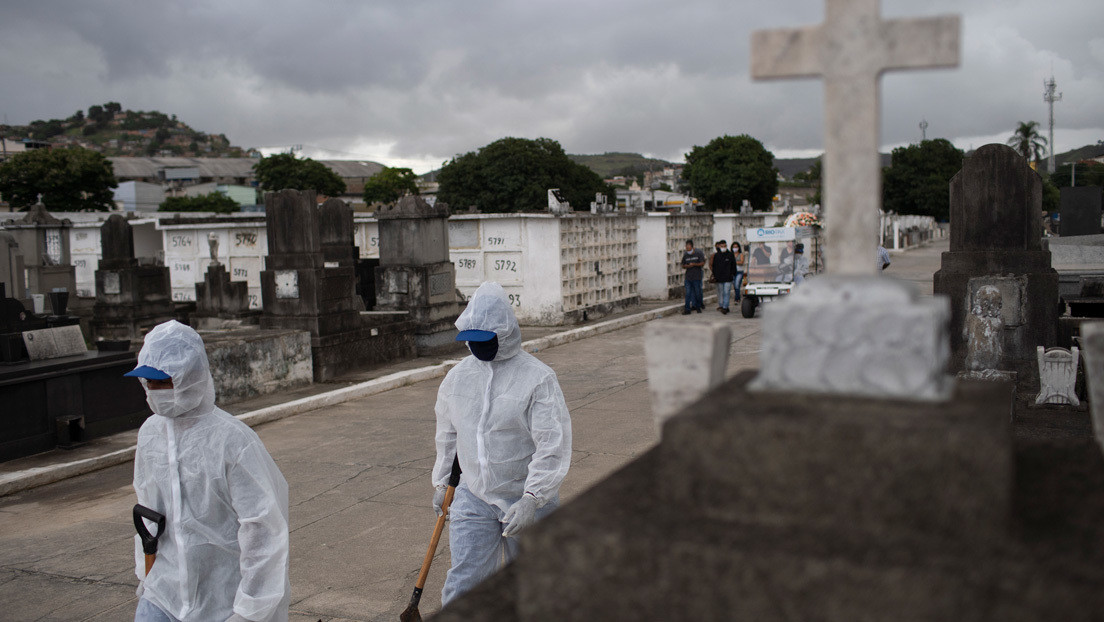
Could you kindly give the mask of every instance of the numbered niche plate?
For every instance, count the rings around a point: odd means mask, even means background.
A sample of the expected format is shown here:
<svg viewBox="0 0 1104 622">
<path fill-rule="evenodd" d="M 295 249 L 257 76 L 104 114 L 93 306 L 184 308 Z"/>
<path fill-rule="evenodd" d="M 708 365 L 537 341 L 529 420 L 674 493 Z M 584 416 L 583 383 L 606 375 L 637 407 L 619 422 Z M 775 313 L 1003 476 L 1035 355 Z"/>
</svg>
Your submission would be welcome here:
<svg viewBox="0 0 1104 622">
<path fill-rule="evenodd" d="M 517 252 L 509 253 L 485 253 L 485 260 L 486 264 L 485 269 L 486 279 L 497 282 L 502 285 L 511 284 L 521 284 L 523 280 L 522 267 L 522 254 Z"/>
<path fill-rule="evenodd" d="M 166 237 L 166 255 L 173 256 L 194 256 L 196 247 L 195 240 L 195 231 L 190 231 L 186 232 L 182 231 L 168 231 Z"/>
<path fill-rule="evenodd" d="M 193 260 L 184 260 L 174 259 L 169 261 L 171 283 L 173 288 L 185 288 L 194 285 L 195 282 L 202 280 L 202 276 L 199 271 L 197 261 Z"/>
<path fill-rule="evenodd" d="M 260 257 L 267 253 L 266 247 L 267 247 L 264 229 L 235 229 L 228 232 L 229 246 L 229 254 L 232 256 L 243 257 Z"/>
<path fill-rule="evenodd" d="M 459 284 L 471 284 L 478 285 L 484 280 L 482 264 L 483 260 L 479 252 L 467 253 L 452 252 L 452 257 L 456 272 L 456 282 Z"/>
</svg>

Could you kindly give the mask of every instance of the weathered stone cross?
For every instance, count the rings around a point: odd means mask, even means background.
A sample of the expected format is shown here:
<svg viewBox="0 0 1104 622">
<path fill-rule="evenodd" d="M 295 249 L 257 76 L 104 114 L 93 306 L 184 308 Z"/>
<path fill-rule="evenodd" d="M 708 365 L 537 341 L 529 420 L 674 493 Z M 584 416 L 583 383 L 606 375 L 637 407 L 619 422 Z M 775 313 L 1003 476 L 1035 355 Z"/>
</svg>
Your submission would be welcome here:
<svg viewBox="0 0 1104 622">
<path fill-rule="evenodd" d="M 879 79 L 882 72 L 892 69 L 957 66 L 959 58 L 959 20 L 958 16 L 884 21 L 880 18 L 879 0 L 826 0 L 826 19 L 822 26 L 755 32 L 752 37 L 752 75 L 755 79 L 823 76 L 825 81 L 825 110 L 824 203 L 826 211 L 826 268 L 833 274 L 876 274 L 875 247 L 882 193 L 879 157 Z"/>
</svg>

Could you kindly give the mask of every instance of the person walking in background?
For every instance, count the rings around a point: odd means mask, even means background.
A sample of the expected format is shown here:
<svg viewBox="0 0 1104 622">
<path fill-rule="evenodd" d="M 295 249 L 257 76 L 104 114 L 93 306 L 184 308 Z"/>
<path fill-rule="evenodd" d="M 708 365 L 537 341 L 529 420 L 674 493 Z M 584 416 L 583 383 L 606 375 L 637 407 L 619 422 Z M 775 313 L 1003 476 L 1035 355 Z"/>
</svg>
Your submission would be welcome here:
<svg viewBox="0 0 1104 622">
<path fill-rule="evenodd" d="M 735 256 L 727 247 L 727 242 L 722 239 L 715 244 L 715 252 L 711 258 L 710 265 L 712 281 L 716 284 L 718 296 L 718 310 L 723 314 L 729 313 L 729 302 L 735 270 Z"/>
<path fill-rule="evenodd" d="M 877 261 L 879 268 L 879 272 L 884 270 L 889 267 L 890 263 L 891 263 L 888 251 L 879 243 L 877 251 L 878 257 Z"/>
<path fill-rule="evenodd" d="M 740 303 L 742 286 L 746 263 L 746 259 L 740 243 L 734 240 L 732 244 L 732 250 L 734 258 L 734 280 L 733 278 L 734 292 L 733 299 L 735 303 Z"/>
<path fill-rule="evenodd" d="M 682 257 L 681 266 L 685 271 L 685 301 L 683 315 L 688 315 L 695 310 L 701 314 L 704 307 L 702 285 L 703 272 L 702 268 L 705 264 L 705 257 L 703 251 L 694 247 L 693 239 L 687 239 L 685 246 L 685 250 Z"/>
</svg>

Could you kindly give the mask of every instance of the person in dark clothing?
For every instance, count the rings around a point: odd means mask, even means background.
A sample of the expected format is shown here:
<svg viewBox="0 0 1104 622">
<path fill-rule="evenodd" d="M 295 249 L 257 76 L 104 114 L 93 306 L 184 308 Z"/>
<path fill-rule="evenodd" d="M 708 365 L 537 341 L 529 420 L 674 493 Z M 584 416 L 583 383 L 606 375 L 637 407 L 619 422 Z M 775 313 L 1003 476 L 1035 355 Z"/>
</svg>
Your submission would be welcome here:
<svg viewBox="0 0 1104 622">
<path fill-rule="evenodd" d="M 705 264 L 705 257 L 703 251 L 694 247 L 693 239 L 687 239 L 680 266 L 685 270 L 685 302 L 683 315 L 689 315 L 693 309 L 701 313 L 704 305 L 703 299 L 702 282 L 703 272 L 702 268 Z"/>
<path fill-rule="evenodd" d="M 727 249 L 727 244 L 725 240 L 721 240 L 716 243 L 716 250 L 711 259 L 710 265 L 713 281 L 716 285 L 718 294 L 718 310 L 723 314 L 729 313 L 729 302 L 736 266 L 736 261 L 734 253 Z"/>
</svg>

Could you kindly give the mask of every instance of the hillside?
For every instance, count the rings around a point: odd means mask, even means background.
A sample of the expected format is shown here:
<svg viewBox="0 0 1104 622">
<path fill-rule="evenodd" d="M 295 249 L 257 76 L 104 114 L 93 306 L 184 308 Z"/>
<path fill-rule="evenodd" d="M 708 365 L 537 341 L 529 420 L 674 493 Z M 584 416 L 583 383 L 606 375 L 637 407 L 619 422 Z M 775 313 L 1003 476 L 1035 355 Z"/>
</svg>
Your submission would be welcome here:
<svg viewBox="0 0 1104 622">
<path fill-rule="evenodd" d="M 1075 149 L 1061 153 L 1055 155 L 1056 166 L 1060 166 L 1068 163 L 1072 161 L 1079 162 L 1083 160 L 1092 159 L 1099 157 L 1104 153 L 1104 145 L 1098 144 L 1088 145 Z"/>
<path fill-rule="evenodd" d="M 173 115 L 167 115 L 158 111 L 137 111 L 125 110 L 116 102 L 109 102 L 102 105 L 91 106 L 87 111 L 78 111 L 66 119 L 36 120 L 25 126 L 0 125 L 0 134 L 10 139 L 29 138 L 50 143 L 55 146 L 80 146 L 102 153 L 107 157 L 128 156 L 193 157 L 248 157 L 254 150 L 233 146 L 224 134 L 210 134 L 192 129 Z"/>
<path fill-rule="evenodd" d="M 567 155 L 571 160 L 577 163 L 585 165 L 604 179 L 616 176 L 634 177 L 640 175 L 649 170 L 660 171 L 664 168 L 672 165 L 672 163 L 657 159 L 645 157 L 638 153 L 608 152 L 597 155 Z"/>
</svg>

